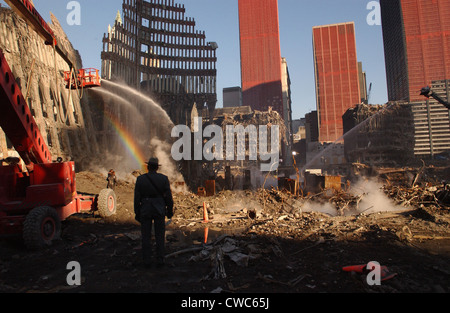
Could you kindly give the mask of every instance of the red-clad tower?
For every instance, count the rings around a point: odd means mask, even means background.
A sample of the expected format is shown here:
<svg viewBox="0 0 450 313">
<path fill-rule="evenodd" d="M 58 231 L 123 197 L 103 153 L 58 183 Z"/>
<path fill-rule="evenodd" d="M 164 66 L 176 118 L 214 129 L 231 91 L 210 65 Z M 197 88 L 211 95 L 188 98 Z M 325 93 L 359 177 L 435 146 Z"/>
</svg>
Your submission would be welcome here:
<svg viewBox="0 0 450 313">
<path fill-rule="evenodd" d="M 423 101 L 424 97 L 420 95 L 420 89 L 426 86 L 431 86 L 433 81 L 450 80 L 450 0 L 380 0 L 383 23 L 383 32 L 386 60 L 386 66 L 389 100 L 395 101 L 403 100 L 408 101 Z"/>
<path fill-rule="evenodd" d="M 283 116 L 282 75 L 280 40 L 279 31 L 278 0 L 239 0 L 240 45 L 241 55 L 242 104 L 248 106 L 255 110 L 267 111 L 268 107 L 271 107 Z"/>
<path fill-rule="evenodd" d="M 380 0 L 386 65 L 386 72 L 389 101 L 403 101 L 411 104 L 415 129 L 415 156 L 430 156 L 450 150 L 450 119 L 449 110 L 433 99 L 428 100 L 419 94 L 422 87 L 429 86 L 444 99 L 450 99 L 450 0 Z"/>
<path fill-rule="evenodd" d="M 313 40 L 317 105 L 319 128 L 319 142 L 334 142 L 343 136 L 343 123 L 342 116 L 349 108 L 353 107 L 361 102 L 359 79 L 359 74 L 356 49 L 355 28 L 353 22 L 347 23 L 319 26 L 313 28 Z"/>
</svg>

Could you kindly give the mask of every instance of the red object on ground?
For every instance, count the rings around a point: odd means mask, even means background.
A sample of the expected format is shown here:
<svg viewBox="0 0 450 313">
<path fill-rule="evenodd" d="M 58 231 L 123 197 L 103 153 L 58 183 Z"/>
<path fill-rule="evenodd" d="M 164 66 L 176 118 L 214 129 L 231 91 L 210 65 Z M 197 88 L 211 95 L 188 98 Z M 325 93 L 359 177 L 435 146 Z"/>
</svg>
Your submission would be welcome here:
<svg viewBox="0 0 450 313">
<path fill-rule="evenodd" d="M 348 272 L 355 272 L 361 274 L 365 272 L 369 272 L 371 271 L 367 269 L 367 264 L 362 264 L 364 265 L 355 265 L 343 267 L 343 271 Z M 388 266 L 382 266 L 380 267 L 381 275 L 381 281 L 385 281 L 397 276 L 397 273 L 391 273 L 387 267 Z"/>
</svg>

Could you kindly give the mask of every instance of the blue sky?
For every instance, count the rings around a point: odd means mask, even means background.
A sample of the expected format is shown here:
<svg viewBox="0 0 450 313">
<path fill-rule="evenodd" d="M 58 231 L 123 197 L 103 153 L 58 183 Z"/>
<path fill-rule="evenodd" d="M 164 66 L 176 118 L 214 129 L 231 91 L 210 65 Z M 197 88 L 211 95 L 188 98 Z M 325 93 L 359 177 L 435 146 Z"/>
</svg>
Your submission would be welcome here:
<svg viewBox="0 0 450 313">
<path fill-rule="evenodd" d="M 367 7 L 370 0 L 279 0 L 280 35 L 282 56 L 287 59 L 292 83 L 293 118 L 298 119 L 316 108 L 312 40 L 312 26 L 355 21 L 358 60 L 362 62 L 367 75 L 367 82 L 373 84 L 370 102 L 374 104 L 381 104 L 387 102 L 387 93 L 381 25 L 370 26 L 367 22 L 367 15 L 372 12 Z M 207 41 L 215 41 L 219 44 L 217 69 L 218 89 L 218 107 L 222 107 L 222 88 L 240 86 L 239 26 L 238 21 L 238 0 L 175 0 L 185 5 L 187 17 L 193 17 L 197 24 L 197 29 L 206 31 Z M 101 68 L 102 37 L 107 30 L 108 24 L 113 24 L 117 11 L 122 9 L 123 0 L 79 0 L 81 11 L 81 25 L 69 25 L 66 21 L 68 14 L 72 11 L 67 9 L 68 0 L 33 0 L 36 7 L 45 20 L 50 23 L 50 11 L 57 17 L 75 48 L 80 51 L 84 67 Z"/>
</svg>

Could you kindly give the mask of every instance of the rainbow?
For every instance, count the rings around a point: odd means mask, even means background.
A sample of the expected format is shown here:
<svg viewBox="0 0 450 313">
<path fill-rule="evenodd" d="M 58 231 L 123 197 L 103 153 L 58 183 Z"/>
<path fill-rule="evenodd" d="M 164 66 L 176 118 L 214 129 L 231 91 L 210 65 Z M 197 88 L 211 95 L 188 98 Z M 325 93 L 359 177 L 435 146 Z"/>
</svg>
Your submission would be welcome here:
<svg viewBox="0 0 450 313">
<path fill-rule="evenodd" d="M 107 114 L 104 110 L 104 115 L 110 123 L 118 135 L 124 147 L 134 159 L 136 163 L 144 169 L 145 165 L 144 163 L 148 161 L 144 154 L 133 138 L 129 133 L 120 123 L 118 119 L 111 114 Z"/>
</svg>

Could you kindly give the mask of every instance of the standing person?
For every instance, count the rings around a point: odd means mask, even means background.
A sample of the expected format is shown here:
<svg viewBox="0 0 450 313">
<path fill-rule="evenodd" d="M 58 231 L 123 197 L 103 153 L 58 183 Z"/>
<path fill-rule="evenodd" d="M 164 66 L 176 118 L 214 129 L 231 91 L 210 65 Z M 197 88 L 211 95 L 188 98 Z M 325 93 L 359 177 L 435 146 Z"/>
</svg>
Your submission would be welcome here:
<svg viewBox="0 0 450 313">
<path fill-rule="evenodd" d="M 165 243 L 165 217 L 166 215 L 169 219 L 173 217 L 173 200 L 168 177 L 156 172 L 160 167 L 158 158 L 151 158 L 147 164 L 148 173 L 138 177 L 135 185 L 134 206 L 137 221 L 141 222 L 142 243 L 143 259 L 145 267 L 150 267 L 152 259 L 152 247 L 151 243 L 152 225 L 154 224 L 155 229 L 156 255 L 157 267 L 161 267 L 164 265 Z"/>
<path fill-rule="evenodd" d="M 114 190 L 117 182 L 117 178 L 116 177 L 115 172 L 112 168 L 108 173 L 107 182 L 107 189 L 111 189 Z"/>
</svg>

